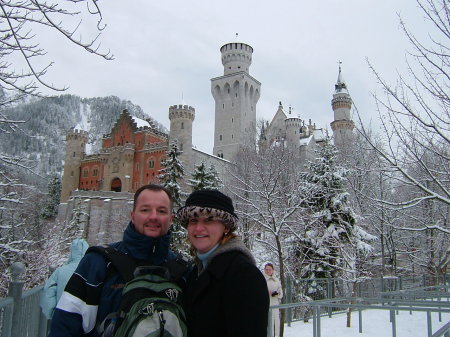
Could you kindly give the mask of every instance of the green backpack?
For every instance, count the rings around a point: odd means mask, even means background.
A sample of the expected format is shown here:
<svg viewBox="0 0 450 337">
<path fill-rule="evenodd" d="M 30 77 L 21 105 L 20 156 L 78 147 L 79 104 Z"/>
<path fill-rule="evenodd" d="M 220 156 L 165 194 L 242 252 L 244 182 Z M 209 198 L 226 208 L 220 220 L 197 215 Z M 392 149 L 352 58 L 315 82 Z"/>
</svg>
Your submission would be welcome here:
<svg viewBox="0 0 450 337">
<path fill-rule="evenodd" d="M 180 258 L 170 261 L 163 266 L 138 266 L 132 258 L 112 247 L 95 246 L 89 248 L 87 252 L 95 251 L 106 257 L 114 266 L 126 282 L 122 294 L 118 311 L 110 314 L 106 318 L 97 328 L 99 335 L 103 337 L 187 337 L 186 319 L 184 311 L 181 305 L 182 301 L 182 289 L 177 283 L 188 269 L 188 262 Z"/>
</svg>

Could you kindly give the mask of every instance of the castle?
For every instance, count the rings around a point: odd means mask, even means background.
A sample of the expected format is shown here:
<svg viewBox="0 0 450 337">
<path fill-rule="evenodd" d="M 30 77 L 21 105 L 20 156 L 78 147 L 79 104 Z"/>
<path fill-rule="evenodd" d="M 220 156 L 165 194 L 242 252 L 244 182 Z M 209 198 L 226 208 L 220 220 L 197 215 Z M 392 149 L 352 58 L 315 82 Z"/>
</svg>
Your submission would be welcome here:
<svg viewBox="0 0 450 337">
<path fill-rule="evenodd" d="M 71 130 L 66 135 L 66 152 L 62 185 L 60 213 L 59 218 L 67 220 L 73 207 L 73 199 L 81 197 L 85 200 L 103 199 L 109 202 L 113 199 L 128 201 L 131 197 L 119 192 L 127 192 L 132 193 L 145 183 L 158 182 L 157 175 L 171 143 L 176 141 L 182 153 L 180 158 L 189 177 L 195 166 L 203 162 L 208 166 L 212 164 L 223 178 L 227 167 L 235 162 L 242 147 L 255 146 L 256 132 L 256 106 L 261 94 L 261 83 L 251 76 L 249 71 L 252 60 L 253 48 L 246 43 L 227 43 L 220 48 L 222 63 L 224 67 L 224 75 L 211 79 L 211 92 L 215 102 L 215 121 L 213 154 L 208 154 L 192 147 L 192 127 L 195 117 L 195 109 L 187 105 L 174 105 L 169 108 L 170 132 L 166 134 L 159 131 L 150 123 L 130 115 L 127 111 L 123 111 L 108 135 L 104 135 L 101 149 L 98 153 L 86 155 L 85 151 L 88 135 L 85 131 Z M 261 129 L 261 138 L 268 144 L 275 142 L 283 142 L 288 146 L 298 149 L 300 156 L 303 160 L 311 157 L 315 149 L 326 137 L 324 130 L 297 117 L 287 116 L 281 101 L 272 121 Z M 352 101 L 341 75 L 341 66 L 331 103 L 335 118 L 331 124 L 335 146 L 342 147 L 352 139 L 354 125 L 350 114 Z"/>
</svg>

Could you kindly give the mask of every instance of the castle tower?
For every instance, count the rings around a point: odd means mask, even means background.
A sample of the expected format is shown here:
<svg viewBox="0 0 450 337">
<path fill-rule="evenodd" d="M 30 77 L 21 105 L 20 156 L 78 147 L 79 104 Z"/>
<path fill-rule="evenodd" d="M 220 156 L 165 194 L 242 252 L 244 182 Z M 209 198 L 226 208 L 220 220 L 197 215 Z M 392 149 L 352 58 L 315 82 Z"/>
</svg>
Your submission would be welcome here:
<svg viewBox="0 0 450 337">
<path fill-rule="evenodd" d="M 335 93 L 333 94 L 333 98 L 331 102 L 334 113 L 334 121 L 330 124 L 333 131 L 334 145 L 340 149 L 344 149 L 346 145 L 350 144 L 353 141 L 354 135 L 353 136 L 354 123 L 351 118 L 351 113 L 352 101 L 341 73 L 341 67 L 339 64 L 339 72 L 337 82 L 335 85 Z"/>
<path fill-rule="evenodd" d="M 192 150 L 192 125 L 195 118 L 195 110 L 193 107 L 186 105 L 174 105 L 169 108 L 170 131 L 169 136 L 169 145 L 175 141 L 176 141 L 179 149 L 182 153 L 180 157 L 184 167 L 186 175 L 190 175 L 193 171 Z"/>
<path fill-rule="evenodd" d="M 286 137 L 286 142 L 288 147 L 294 149 L 299 147 L 300 132 L 302 124 L 301 119 L 296 117 L 293 117 L 285 119 Z"/>
<path fill-rule="evenodd" d="M 246 146 L 255 146 L 256 124 L 256 105 L 260 96 L 260 89 L 261 83 L 249 75 L 249 70 L 252 60 L 253 48 L 245 43 L 229 43 L 222 46 L 220 50 L 222 55 L 222 63 L 224 67 L 224 75 L 211 79 L 211 90 L 215 103 L 215 130 L 213 154 L 220 157 L 234 162 L 240 148 Z"/>
<path fill-rule="evenodd" d="M 73 129 L 66 134 L 66 151 L 63 176 L 62 181 L 61 202 L 65 202 L 69 199 L 70 193 L 74 190 L 78 189 L 80 174 L 80 163 L 85 155 L 85 148 L 88 138 L 88 132 L 79 130 Z"/>
</svg>

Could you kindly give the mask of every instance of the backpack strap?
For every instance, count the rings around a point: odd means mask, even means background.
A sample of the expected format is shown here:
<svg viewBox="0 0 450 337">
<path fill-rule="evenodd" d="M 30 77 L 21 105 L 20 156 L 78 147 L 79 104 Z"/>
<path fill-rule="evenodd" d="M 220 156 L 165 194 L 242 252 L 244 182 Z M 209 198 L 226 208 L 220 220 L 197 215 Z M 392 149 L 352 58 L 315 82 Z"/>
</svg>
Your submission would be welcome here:
<svg viewBox="0 0 450 337">
<path fill-rule="evenodd" d="M 90 252 L 96 252 L 100 254 L 113 264 L 114 267 L 123 279 L 125 283 L 133 279 L 135 270 L 138 265 L 135 260 L 126 254 L 120 251 L 113 247 L 109 246 L 93 246 L 88 248 L 86 254 Z"/>
<path fill-rule="evenodd" d="M 171 281 L 177 282 L 181 280 L 183 276 L 185 276 L 190 266 L 189 260 L 180 255 L 179 254 L 176 258 L 169 261 L 164 264 L 164 266 L 168 269 Z"/>
</svg>

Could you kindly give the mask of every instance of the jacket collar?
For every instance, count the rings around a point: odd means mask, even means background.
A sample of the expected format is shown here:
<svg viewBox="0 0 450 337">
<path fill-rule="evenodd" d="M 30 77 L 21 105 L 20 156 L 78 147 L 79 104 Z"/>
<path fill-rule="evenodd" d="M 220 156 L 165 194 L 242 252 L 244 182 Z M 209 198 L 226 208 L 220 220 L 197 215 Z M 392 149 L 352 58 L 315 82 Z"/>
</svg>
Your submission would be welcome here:
<svg viewBox="0 0 450 337">
<path fill-rule="evenodd" d="M 132 222 L 131 221 L 124 232 L 123 241 L 128 251 L 133 258 L 140 260 L 144 260 L 153 264 L 159 265 L 166 261 L 169 253 L 170 237 L 170 233 L 157 238 L 148 237 L 136 231 Z"/>
</svg>

